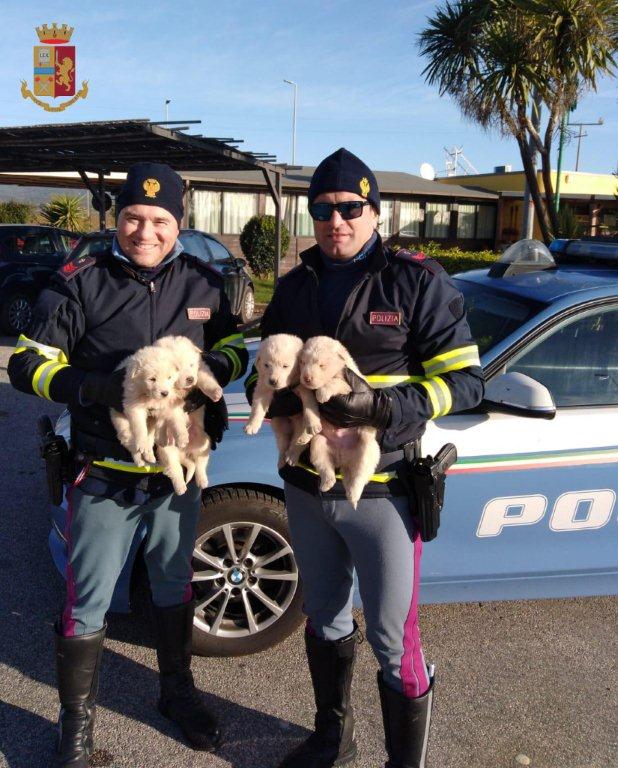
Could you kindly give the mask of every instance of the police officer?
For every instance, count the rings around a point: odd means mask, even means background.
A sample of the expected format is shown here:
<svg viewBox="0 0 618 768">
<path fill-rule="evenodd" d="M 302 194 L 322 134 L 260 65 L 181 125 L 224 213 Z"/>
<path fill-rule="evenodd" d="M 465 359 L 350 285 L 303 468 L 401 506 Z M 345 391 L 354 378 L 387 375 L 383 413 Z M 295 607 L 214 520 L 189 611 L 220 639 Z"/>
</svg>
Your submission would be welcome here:
<svg viewBox="0 0 618 768">
<path fill-rule="evenodd" d="M 403 459 L 402 446 L 422 435 L 427 420 L 476 405 L 483 395 L 483 381 L 477 349 L 465 320 L 462 296 L 438 263 L 420 253 L 385 249 L 377 231 L 381 200 L 375 176 L 359 158 L 342 148 L 321 162 L 310 181 L 308 200 L 317 244 L 300 255 L 301 263 L 280 280 L 262 321 L 263 336 L 287 332 L 305 338 L 326 334 L 338 339 L 347 347 L 369 384 L 348 372 L 354 390 L 350 395 L 334 397 L 320 408 L 327 421 L 342 427 L 369 425 L 378 428 L 383 458 L 355 511 L 346 499 L 339 480 L 330 492 L 319 491 L 317 474 L 305 456 L 298 465 L 281 469 L 292 541 L 302 577 L 307 618 L 305 642 L 317 710 L 312 736 L 287 755 L 279 768 L 322 768 L 349 763 L 356 754 L 350 687 L 359 632 L 352 619 L 353 569 L 357 572 L 368 638 L 379 664 L 378 682 L 390 768 L 420 768 L 425 763 L 434 681 L 425 663 L 418 629 L 417 608 L 422 543 L 396 472 Z M 288 415 L 298 410 L 298 401 L 288 393 L 275 399 L 270 416 Z M 250 399 L 257 373 L 247 378 L 247 394 Z"/>
<path fill-rule="evenodd" d="M 147 529 L 144 552 L 152 592 L 160 681 L 159 710 L 177 723 L 194 749 L 213 750 L 221 740 L 216 717 L 205 707 L 194 685 L 190 665 L 194 607 L 191 588 L 191 560 L 200 505 L 200 491 L 193 482 L 184 496 L 173 495 L 171 484 L 156 465 L 138 468 L 118 441 L 109 417 L 109 408 L 122 409 L 123 372 L 115 370 L 123 358 L 169 334 L 187 336 L 205 351 L 204 358 L 222 386 L 245 373 L 247 355 L 218 274 L 198 259 L 184 252 L 177 238 L 183 213 L 183 182 L 168 165 L 141 162 L 131 167 L 117 200 L 117 233 L 108 252 L 76 258 L 62 267 L 38 299 L 28 336 L 21 336 L 7 368 L 12 385 L 22 391 L 69 405 L 74 466 L 67 495 L 67 596 L 63 614 L 56 624 L 55 650 L 60 704 L 57 765 L 84 768 L 93 749 L 93 731 L 100 662 L 105 632 L 105 618 L 117 580 L 131 548 L 137 526 L 143 521 Z M 225 423 L 224 407 L 206 402 L 206 428 L 214 442 L 220 440 Z"/>
</svg>

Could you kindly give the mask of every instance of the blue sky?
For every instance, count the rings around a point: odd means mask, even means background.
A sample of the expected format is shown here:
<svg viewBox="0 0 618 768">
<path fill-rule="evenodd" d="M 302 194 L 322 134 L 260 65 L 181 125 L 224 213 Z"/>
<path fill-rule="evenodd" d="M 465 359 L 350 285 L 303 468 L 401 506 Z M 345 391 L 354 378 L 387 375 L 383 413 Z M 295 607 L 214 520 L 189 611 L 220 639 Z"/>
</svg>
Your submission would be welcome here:
<svg viewBox="0 0 618 768">
<path fill-rule="evenodd" d="M 455 105 L 424 84 L 415 36 L 437 5 L 433 0 L 391 1 L 381 4 L 364 0 L 340 0 L 324 3 L 309 0 L 163 1 L 50 2 L 2 0 L 4 62 L 0 74 L 0 126 L 133 118 L 165 119 L 164 99 L 170 98 L 170 119 L 202 119 L 196 133 L 245 139 L 242 149 L 274 153 L 280 161 L 291 162 L 292 87 L 283 83 L 283 77 L 299 83 L 296 163 L 313 165 L 342 145 L 361 156 L 374 169 L 417 173 L 423 161 L 432 163 L 439 173 L 444 169 L 444 147 L 463 146 L 464 154 L 480 172 L 492 171 L 494 165 L 512 164 L 514 170 L 522 167 L 515 142 L 487 133 L 461 119 Z M 71 44 L 77 45 L 77 80 L 89 79 L 90 95 L 61 114 L 49 114 L 20 96 L 20 79 L 32 84 L 32 46 L 38 43 L 34 27 L 55 21 L 76 27 Z M 591 128 L 582 143 L 580 170 L 608 173 L 618 168 L 618 84 L 614 78 L 600 81 L 598 92 L 582 98 L 572 120 L 591 122 L 602 116 L 605 125 Z M 564 168 L 574 169 L 576 145 L 573 140 L 566 148 Z"/>
</svg>

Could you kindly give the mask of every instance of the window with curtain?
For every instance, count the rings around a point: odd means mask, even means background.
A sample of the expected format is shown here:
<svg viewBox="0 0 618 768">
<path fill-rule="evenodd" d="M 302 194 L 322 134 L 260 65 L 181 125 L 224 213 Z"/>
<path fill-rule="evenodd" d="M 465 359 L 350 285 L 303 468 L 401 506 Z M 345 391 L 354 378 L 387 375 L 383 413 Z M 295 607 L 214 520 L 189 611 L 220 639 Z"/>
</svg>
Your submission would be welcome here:
<svg viewBox="0 0 618 768">
<path fill-rule="evenodd" d="M 313 237 L 314 235 L 313 222 L 308 210 L 308 198 L 305 196 L 300 196 L 296 198 L 297 203 L 296 228 L 295 234 L 298 236 L 308 236 Z"/>
<path fill-rule="evenodd" d="M 448 203 L 427 203 L 425 210 L 425 238 L 447 238 L 449 233 L 450 213 L 450 207 Z"/>
<path fill-rule="evenodd" d="M 419 227 L 421 219 L 421 210 L 419 202 L 400 202 L 399 229 L 399 234 L 414 237 L 419 237 Z"/>
<path fill-rule="evenodd" d="M 250 218 L 257 214 L 257 195 L 248 193 L 223 192 L 223 233 L 228 234 L 240 234 L 244 226 Z"/>
<path fill-rule="evenodd" d="M 480 239 L 493 239 L 495 234 L 496 209 L 492 206 L 480 205 L 479 208 L 476 237 Z"/>
<path fill-rule="evenodd" d="M 282 195 L 281 199 L 282 217 L 286 226 L 290 231 L 290 208 L 293 207 L 289 205 L 290 197 L 287 195 Z M 275 215 L 275 205 L 272 197 L 268 194 L 266 197 L 265 214 L 273 216 Z"/>
<path fill-rule="evenodd" d="M 378 230 L 380 235 L 384 238 L 389 237 L 392 233 L 393 200 L 381 200 L 380 205 L 379 226 Z"/>
<path fill-rule="evenodd" d="M 458 207 L 457 232 L 457 237 L 464 239 L 471 239 L 475 237 L 475 221 L 477 206 L 473 204 L 459 204 Z"/>
<path fill-rule="evenodd" d="M 200 190 L 193 190 L 192 201 L 192 210 L 193 214 L 194 228 L 211 233 L 220 233 L 221 204 L 221 193 L 212 191 Z"/>
</svg>

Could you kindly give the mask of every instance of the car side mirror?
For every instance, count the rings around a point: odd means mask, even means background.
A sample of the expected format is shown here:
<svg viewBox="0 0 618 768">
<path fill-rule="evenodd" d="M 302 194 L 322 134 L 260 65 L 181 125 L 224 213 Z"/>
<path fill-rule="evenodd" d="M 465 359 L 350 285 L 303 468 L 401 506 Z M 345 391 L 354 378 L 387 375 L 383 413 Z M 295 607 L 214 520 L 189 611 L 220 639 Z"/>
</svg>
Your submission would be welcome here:
<svg viewBox="0 0 618 768">
<path fill-rule="evenodd" d="M 522 373 L 513 371 L 498 376 L 487 383 L 484 398 L 482 404 L 486 410 L 492 410 L 516 414 L 524 416 L 552 419 L 556 414 L 556 406 L 550 391 L 541 383 Z"/>
<path fill-rule="evenodd" d="M 233 259 L 233 263 L 234 265 L 237 269 L 241 269 L 245 267 L 247 263 L 247 261 L 243 258 L 237 257 Z"/>
</svg>

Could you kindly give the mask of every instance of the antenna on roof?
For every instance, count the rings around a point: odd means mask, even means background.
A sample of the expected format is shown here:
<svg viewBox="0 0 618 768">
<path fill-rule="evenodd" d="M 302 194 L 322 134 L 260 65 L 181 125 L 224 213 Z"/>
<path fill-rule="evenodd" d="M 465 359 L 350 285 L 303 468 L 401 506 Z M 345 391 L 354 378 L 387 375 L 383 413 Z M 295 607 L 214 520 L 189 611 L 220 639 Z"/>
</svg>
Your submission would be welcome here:
<svg viewBox="0 0 618 768">
<path fill-rule="evenodd" d="M 436 177 L 436 173 L 433 165 L 427 162 L 423 162 L 420 167 L 420 176 L 424 179 L 433 181 Z"/>
<path fill-rule="evenodd" d="M 466 175 L 475 174 L 479 173 L 472 163 L 467 159 L 463 153 L 463 147 L 455 147 L 451 151 L 444 146 L 444 150 L 446 154 L 445 165 L 447 177 L 457 175 L 458 167 Z"/>
</svg>

